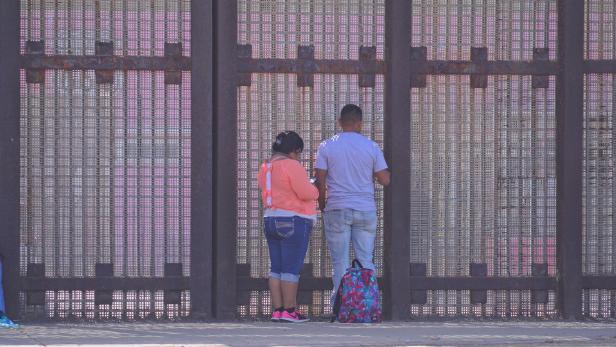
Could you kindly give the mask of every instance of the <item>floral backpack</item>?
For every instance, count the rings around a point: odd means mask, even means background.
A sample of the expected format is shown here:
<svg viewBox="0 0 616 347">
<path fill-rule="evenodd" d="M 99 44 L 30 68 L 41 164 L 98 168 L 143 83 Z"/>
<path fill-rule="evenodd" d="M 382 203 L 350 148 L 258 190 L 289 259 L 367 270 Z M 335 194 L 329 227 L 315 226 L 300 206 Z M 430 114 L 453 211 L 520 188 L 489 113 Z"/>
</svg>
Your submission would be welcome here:
<svg viewBox="0 0 616 347">
<path fill-rule="evenodd" d="M 381 322 L 381 312 L 380 293 L 378 287 L 377 280 L 373 270 L 364 268 L 356 258 L 342 278 L 336 295 L 334 304 L 332 322 L 336 320 L 342 323 L 372 323 Z"/>
</svg>

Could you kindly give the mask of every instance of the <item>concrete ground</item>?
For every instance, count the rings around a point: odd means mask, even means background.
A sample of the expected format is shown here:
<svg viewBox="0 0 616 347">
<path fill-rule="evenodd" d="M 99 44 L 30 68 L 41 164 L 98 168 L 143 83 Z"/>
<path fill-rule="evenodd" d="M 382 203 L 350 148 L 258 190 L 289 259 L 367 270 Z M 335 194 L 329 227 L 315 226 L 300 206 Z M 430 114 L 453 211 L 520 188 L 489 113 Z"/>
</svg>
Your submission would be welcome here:
<svg viewBox="0 0 616 347">
<path fill-rule="evenodd" d="M 562 322 L 554 321 L 500 322 L 461 321 L 457 322 L 399 322 L 368 325 L 313 322 L 300 324 L 259 322 L 205 323 L 65 323 L 26 324 L 22 328 L 13 330 L 0 328 L 0 345 L 27 346 L 225 346 L 405 346 L 414 345 L 461 346 L 477 345 L 486 346 L 529 346 L 616 346 L 616 322 Z"/>
</svg>

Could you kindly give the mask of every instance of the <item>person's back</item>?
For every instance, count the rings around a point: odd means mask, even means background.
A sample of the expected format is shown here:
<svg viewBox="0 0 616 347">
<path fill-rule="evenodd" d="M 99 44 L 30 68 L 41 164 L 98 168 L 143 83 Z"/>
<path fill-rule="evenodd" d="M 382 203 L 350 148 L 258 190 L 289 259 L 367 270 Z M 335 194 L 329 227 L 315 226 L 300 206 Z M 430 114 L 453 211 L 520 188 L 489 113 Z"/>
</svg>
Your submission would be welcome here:
<svg viewBox="0 0 616 347">
<path fill-rule="evenodd" d="M 377 144 L 360 133 L 362 128 L 362 111 L 357 105 L 346 105 L 341 111 L 339 124 L 344 131 L 321 143 L 316 162 L 317 183 L 319 187 L 319 206 L 323 213 L 325 234 L 332 259 L 334 288 L 332 296 L 332 302 L 344 273 L 349 266 L 349 243 L 352 241 L 356 257 L 367 269 L 376 270 L 372 259 L 377 223 L 376 203 L 374 197 L 374 178 L 382 185 L 389 185 L 390 176 L 384 157 Z"/>
<path fill-rule="evenodd" d="M 327 170 L 326 184 L 327 188 L 327 198 L 326 211 L 348 208 L 360 211 L 372 211 L 376 210 L 374 195 L 374 172 L 388 169 L 380 149 L 376 143 L 361 134 L 354 132 L 342 132 L 323 142 L 319 149 L 317 168 Z"/>
</svg>

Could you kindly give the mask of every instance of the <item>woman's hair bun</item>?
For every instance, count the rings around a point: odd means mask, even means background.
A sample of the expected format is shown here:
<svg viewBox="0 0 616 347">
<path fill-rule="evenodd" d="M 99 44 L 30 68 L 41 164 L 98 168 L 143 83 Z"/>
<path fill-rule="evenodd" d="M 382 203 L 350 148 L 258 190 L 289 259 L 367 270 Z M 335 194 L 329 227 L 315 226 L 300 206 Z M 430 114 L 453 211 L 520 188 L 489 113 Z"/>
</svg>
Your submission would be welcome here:
<svg viewBox="0 0 616 347">
<path fill-rule="evenodd" d="M 272 151 L 287 154 L 294 152 L 302 152 L 304 148 L 304 144 L 302 139 L 296 132 L 292 131 L 285 131 L 278 134 L 272 146 Z"/>
</svg>

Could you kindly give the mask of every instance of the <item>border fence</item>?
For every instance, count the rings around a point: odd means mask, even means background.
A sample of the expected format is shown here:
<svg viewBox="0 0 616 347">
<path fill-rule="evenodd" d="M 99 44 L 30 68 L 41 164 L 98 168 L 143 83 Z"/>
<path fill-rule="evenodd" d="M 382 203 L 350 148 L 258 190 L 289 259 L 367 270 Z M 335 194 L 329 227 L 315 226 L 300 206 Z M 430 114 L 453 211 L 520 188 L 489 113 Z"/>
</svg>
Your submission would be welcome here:
<svg viewBox="0 0 616 347">
<path fill-rule="evenodd" d="M 352 102 L 364 108 L 364 133 L 382 146 L 392 172 L 391 186 L 376 191 L 379 219 L 375 257 L 386 317 L 396 320 L 446 317 L 509 318 L 616 318 L 616 214 L 614 208 L 616 142 L 614 124 L 616 112 L 616 0 L 261 0 L 4 0 L 0 2 L 0 122 L 0 216 L 2 220 L 0 252 L 5 258 L 6 305 L 10 314 L 27 319 L 92 319 L 259 318 L 270 314 L 267 246 L 262 232 L 260 199 L 256 179 L 259 163 L 268 156 L 272 138 L 280 130 L 294 129 L 305 139 L 304 166 L 311 171 L 319 143 L 334 134 L 340 106 Z M 316 223 L 300 283 L 299 304 L 309 315 L 322 316 L 330 312 L 331 265 L 321 225 Z"/>
</svg>

